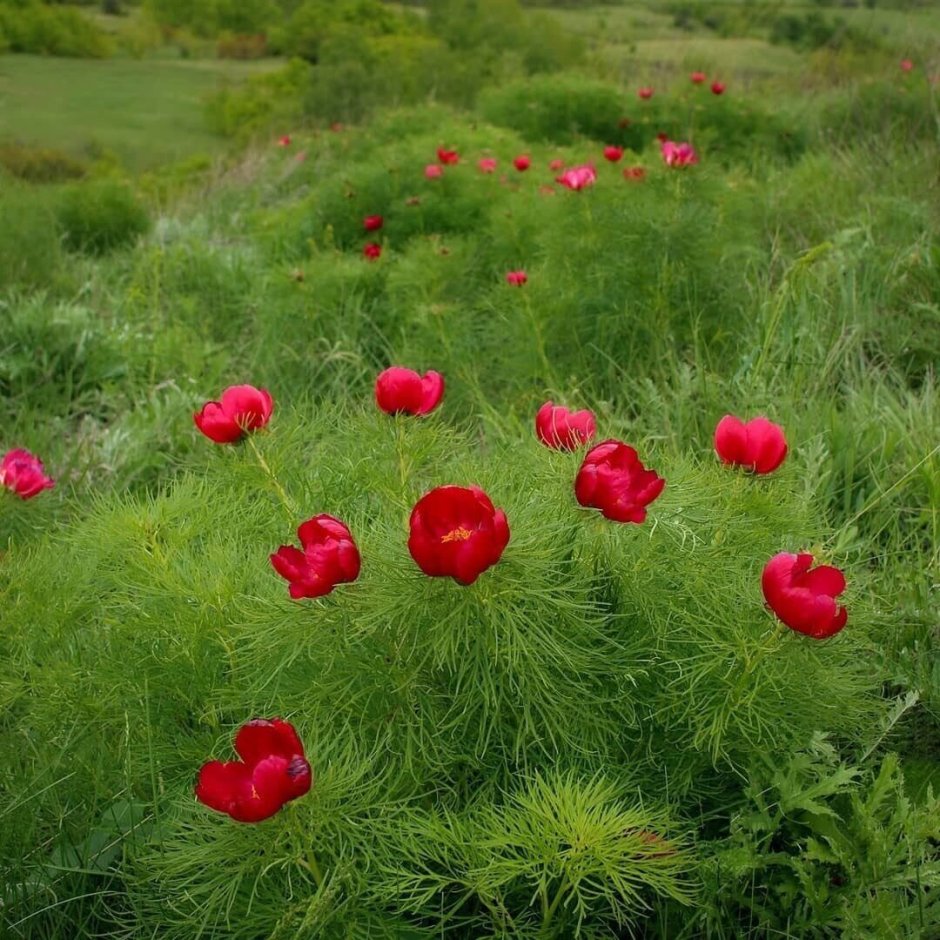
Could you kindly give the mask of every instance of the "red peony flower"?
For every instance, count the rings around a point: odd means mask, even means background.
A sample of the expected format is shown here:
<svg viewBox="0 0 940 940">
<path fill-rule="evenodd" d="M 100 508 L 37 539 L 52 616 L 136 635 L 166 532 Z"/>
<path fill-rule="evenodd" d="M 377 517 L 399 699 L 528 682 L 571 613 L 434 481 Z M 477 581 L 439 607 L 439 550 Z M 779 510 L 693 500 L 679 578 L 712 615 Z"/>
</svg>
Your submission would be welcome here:
<svg viewBox="0 0 940 940">
<path fill-rule="evenodd" d="M 758 474 L 767 474 L 778 468 L 786 456 L 788 448 L 783 429 L 778 425 L 761 416 L 745 423 L 733 415 L 726 415 L 719 421 L 714 434 L 714 447 L 722 462 L 745 467 Z"/>
<path fill-rule="evenodd" d="M 443 167 L 437 164 L 430 164 L 425 167 L 424 174 L 427 179 L 437 179 L 443 177 Z"/>
<path fill-rule="evenodd" d="M 269 720 L 256 718 L 242 726 L 235 737 L 234 748 L 242 760 L 229 762 L 210 761 L 201 767 L 195 789 L 195 796 L 200 802 L 241 822 L 257 822 L 275 815 L 285 803 L 308 793 L 312 782 L 312 772 L 299 737 L 291 724 L 278 718 Z"/>
<path fill-rule="evenodd" d="M 513 286 L 521 286 L 527 283 L 527 273 L 523 270 L 519 270 L 515 271 L 511 271 L 506 274 L 506 279 L 507 283 Z"/>
<path fill-rule="evenodd" d="M 645 507 L 660 495 L 665 485 L 665 480 L 643 466 L 634 448 L 616 440 L 607 440 L 589 450 L 575 480 L 575 491 L 578 502 L 585 507 L 600 509 L 605 517 L 614 521 L 640 523 L 644 521 L 647 513 Z"/>
<path fill-rule="evenodd" d="M 596 434 L 596 422 L 594 414 L 589 410 L 573 412 L 562 406 L 557 406 L 551 401 L 546 401 L 537 412 L 535 422 L 536 434 L 541 442 L 547 447 L 563 450 L 574 450 L 593 440 Z"/>
<path fill-rule="evenodd" d="M 913 70 L 914 64 L 912 60 L 907 58 L 901 60 L 900 65 L 901 70 L 905 72 L 909 72 Z"/>
<path fill-rule="evenodd" d="M 382 248 L 380 244 L 372 242 L 368 242 L 363 249 L 363 255 L 368 261 L 377 260 L 382 255 Z"/>
<path fill-rule="evenodd" d="M 639 89 L 637 93 L 639 98 L 645 100 L 650 99 L 654 93 L 654 88 L 646 86 Z"/>
<path fill-rule="evenodd" d="M 692 145 L 686 142 L 677 143 L 667 139 L 661 142 L 661 151 L 663 159 L 667 166 L 674 168 L 682 168 L 698 163 L 698 156 Z"/>
<path fill-rule="evenodd" d="M 619 162 L 622 158 L 624 152 L 622 147 L 610 145 L 605 147 L 603 151 L 604 158 L 608 161 L 614 163 Z"/>
<path fill-rule="evenodd" d="M 397 366 L 393 366 L 383 371 L 377 378 L 375 386 L 375 397 L 379 408 L 388 414 L 403 413 L 415 415 L 427 414 L 438 405 L 444 392 L 444 380 L 442 375 L 435 371 L 428 371 L 423 377 L 413 370 Z"/>
<path fill-rule="evenodd" d="M 567 188 L 574 191 L 579 191 L 594 184 L 597 178 L 596 170 L 593 165 L 587 164 L 568 169 L 557 178 L 556 181 Z"/>
<path fill-rule="evenodd" d="M 716 80 L 711 85 L 711 92 L 715 95 L 722 95 L 726 89 L 726 84 L 720 81 Z"/>
<path fill-rule="evenodd" d="M 698 85 L 703 83 L 706 79 L 706 73 L 699 71 L 692 71 L 690 78 L 692 83 Z"/>
<path fill-rule="evenodd" d="M 837 604 L 835 598 L 845 591 L 846 583 L 844 575 L 838 568 L 823 565 L 810 570 L 814 560 L 810 553 L 793 554 L 784 552 L 774 556 L 765 566 L 762 575 L 762 589 L 766 602 L 775 615 L 788 627 L 816 639 L 825 639 L 840 631 L 848 621 L 845 607 Z"/>
<path fill-rule="evenodd" d="M 289 592 L 293 599 L 320 597 L 330 593 L 337 584 L 355 581 L 358 576 L 361 565 L 360 554 L 348 528 L 342 522 L 327 514 L 321 514 L 302 523 L 298 529 L 298 536 L 303 549 L 282 545 L 270 558 L 272 565 L 281 576 L 290 582 Z"/>
<path fill-rule="evenodd" d="M 499 560 L 509 540 L 510 535 L 505 512 L 496 508 L 483 490 L 475 486 L 465 487 L 449 485 L 435 488 L 421 498 L 412 510 L 410 521 L 409 552 L 423 572 L 432 577 L 449 576 L 466 586 L 473 583 L 480 574 Z"/>
<path fill-rule="evenodd" d="M 45 475 L 43 463 L 40 459 L 25 449 L 14 449 L 7 452 L 0 461 L 0 484 L 24 500 L 33 498 L 45 489 L 50 489 L 55 485 L 54 480 Z"/>
<path fill-rule="evenodd" d="M 285 135 L 278 137 L 277 143 L 279 147 L 288 147 L 292 144 L 292 139 L 290 135 Z"/>
<path fill-rule="evenodd" d="M 194 414 L 194 421 L 199 430 L 217 444 L 232 443 L 242 438 L 244 434 L 267 425 L 273 410 L 273 399 L 267 390 L 248 385 L 237 385 L 224 389 L 220 401 L 211 401 L 205 404 L 199 413 Z"/>
<path fill-rule="evenodd" d="M 489 174 L 495 172 L 498 164 L 496 159 L 492 158 L 481 158 L 478 162 L 478 168 L 483 173 Z"/>
<path fill-rule="evenodd" d="M 565 165 L 564 160 L 557 158 L 552 160 L 549 164 L 549 168 L 551 172 L 558 172 L 564 169 Z"/>
<path fill-rule="evenodd" d="M 644 167 L 640 166 L 634 166 L 623 169 L 623 174 L 624 178 L 629 180 L 640 181 L 644 179 L 646 175 L 646 171 Z"/>
<path fill-rule="evenodd" d="M 364 230 L 368 232 L 378 231 L 384 226 L 384 219 L 382 215 L 369 215 L 364 218 L 363 223 Z"/>
<path fill-rule="evenodd" d="M 449 150 L 442 148 L 438 148 L 437 153 L 438 160 L 441 164 L 448 165 L 455 165 L 459 163 L 459 155 L 457 151 L 453 150 Z"/>
<path fill-rule="evenodd" d="M 520 172 L 523 172 L 529 169 L 531 165 L 531 158 L 527 155 L 519 155 L 513 159 L 513 164 L 516 170 Z"/>
</svg>

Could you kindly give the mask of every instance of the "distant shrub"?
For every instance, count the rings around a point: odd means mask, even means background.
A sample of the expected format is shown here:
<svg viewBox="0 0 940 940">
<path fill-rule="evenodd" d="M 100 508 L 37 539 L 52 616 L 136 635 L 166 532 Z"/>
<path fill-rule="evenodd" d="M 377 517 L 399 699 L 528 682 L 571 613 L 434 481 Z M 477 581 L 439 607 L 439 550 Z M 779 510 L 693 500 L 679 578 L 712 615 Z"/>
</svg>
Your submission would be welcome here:
<svg viewBox="0 0 940 940">
<path fill-rule="evenodd" d="M 16 285 L 33 287 L 53 284 L 61 262 L 61 252 L 55 218 L 49 206 L 48 191 L 19 185 L 4 184 L 0 192 L 0 287 L 5 288 Z"/>
<path fill-rule="evenodd" d="M 501 126 L 511 128 L 532 141 L 549 141 L 565 145 L 579 134 L 607 141 L 617 128 L 623 110 L 622 95 L 615 87 L 579 77 L 554 76 L 528 80 L 521 80 L 484 91 L 480 101 L 480 109 L 486 120 Z"/>
<path fill-rule="evenodd" d="M 0 144 L 0 165 L 14 176 L 29 182 L 38 183 L 58 182 L 82 178 L 88 169 L 79 161 L 55 148 L 34 147 L 17 143 Z"/>
<path fill-rule="evenodd" d="M 217 41 L 216 50 L 219 58 L 223 58 L 243 60 L 259 59 L 268 54 L 267 39 L 264 33 L 254 34 L 233 34 L 229 32 L 223 32 Z"/>
<path fill-rule="evenodd" d="M 90 254 L 101 254 L 131 243 L 149 229 L 150 222 L 146 209 L 129 188 L 112 180 L 72 185 L 61 192 L 56 207 L 56 215 L 66 247 Z"/>
<path fill-rule="evenodd" d="M 12 52 L 50 55 L 81 58 L 103 58 L 111 54 L 112 44 L 107 34 L 96 26 L 94 22 L 77 10 L 67 7 L 43 5 L 36 0 L 23 0 L 15 5 L 0 5 L 0 47 Z"/>
</svg>

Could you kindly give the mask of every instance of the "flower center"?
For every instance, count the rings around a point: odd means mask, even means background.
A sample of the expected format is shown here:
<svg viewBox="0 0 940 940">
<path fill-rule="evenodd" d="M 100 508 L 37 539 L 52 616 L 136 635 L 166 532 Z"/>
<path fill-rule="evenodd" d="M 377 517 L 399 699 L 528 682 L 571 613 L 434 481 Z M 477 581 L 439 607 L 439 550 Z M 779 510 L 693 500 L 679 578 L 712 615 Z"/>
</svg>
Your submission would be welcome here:
<svg viewBox="0 0 940 940">
<path fill-rule="evenodd" d="M 459 526 L 441 537 L 441 543 L 447 543 L 457 541 L 463 541 L 467 539 L 472 535 L 472 531 L 461 526 Z"/>
</svg>

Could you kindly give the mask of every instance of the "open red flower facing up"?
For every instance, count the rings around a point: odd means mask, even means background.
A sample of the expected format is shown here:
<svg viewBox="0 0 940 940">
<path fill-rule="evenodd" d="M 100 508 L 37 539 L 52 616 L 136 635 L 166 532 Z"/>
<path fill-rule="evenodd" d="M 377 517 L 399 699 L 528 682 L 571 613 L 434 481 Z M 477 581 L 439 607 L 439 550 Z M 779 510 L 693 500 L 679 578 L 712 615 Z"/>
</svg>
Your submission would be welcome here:
<svg viewBox="0 0 940 940">
<path fill-rule="evenodd" d="M 527 282 L 527 273 L 523 270 L 517 270 L 508 272 L 507 271 L 506 278 L 507 283 L 512 286 L 524 286 Z"/>
<path fill-rule="evenodd" d="M 596 434 L 596 421 L 593 413 L 586 409 L 573 412 L 562 406 L 557 406 L 551 401 L 546 401 L 537 412 L 535 422 L 536 434 L 541 443 L 550 448 L 562 450 L 574 450 L 593 440 Z"/>
<path fill-rule="evenodd" d="M 435 371 L 428 371 L 423 377 L 413 370 L 402 367 L 394 366 L 383 371 L 377 378 L 375 386 L 375 397 L 379 408 L 388 414 L 403 413 L 415 415 L 424 415 L 433 410 L 439 403 L 444 392 L 444 380 L 442 375 Z"/>
<path fill-rule="evenodd" d="M 769 474 L 780 466 L 789 451 L 782 427 L 761 416 L 745 423 L 733 415 L 726 415 L 719 421 L 714 434 L 714 448 L 723 463 L 745 467 L 758 474 Z"/>
<path fill-rule="evenodd" d="M 677 143 L 667 139 L 660 142 L 662 157 L 667 166 L 674 168 L 682 168 L 698 163 L 698 156 L 692 145 L 686 142 Z"/>
<path fill-rule="evenodd" d="M 844 574 L 838 568 L 822 565 L 811 569 L 814 559 L 810 553 L 793 554 L 784 552 L 776 555 L 766 564 L 762 574 L 762 589 L 767 605 L 787 627 L 816 639 L 825 639 L 840 631 L 848 621 L 846 607 L 837 604 L 835 598 L 844 592 L 846 585 Z"/>
<path fill-rule="evenodd" d="M 614 163 L 618 162 L 622 159 L 624 151 L 622 147 L 611 145 L 604 147 L 603 154 L 605 159 L 610 162 Z"/>
<path fill-rule="evenodd" d="M 646 86 L 638 89 L 637 93 L 639 98 L 644 100 L 648 100 L 652 97 L 654 93 L 654 88 Z"/>
<path fill-rule="evenodd" d="M 199 413 L 194 414 L 194 422 L 202 433 L 216 443 L 221 444 L 232 443 L 242 438 L 244 434 L 267 425 L 273 410 L 273 399 L 267 390 L 248 385 L 239 385 L 225 388 L 219 401 L 211 401 L 205 404 Z"/>
<path fill-rule="evenodd" d="M 690 76 L 691 82 L 697 85 L 704 83 L 706 79 L 706 74 L 701 71 L 693 71 Z"/>
<path fill-rule="evenodd" d="M 423 496 L 413 508 L 410 519 L 409 552 L 423 572 L 431 577 L 448 576 L 465 585 L 471 584 L 486 570 L 499 560 L 509 540 L 510 534 L 505 513 L 497 509 L 483 490 L 475 486 L 465 487 L 448 485 L 435 488 Z"/>
<path fill-rule="evenodd" d="M 363 254 L 364 258 L 371 261 L 378 260 L 382 253 L 382 248 L 380 244 L 372 242 L 368 242 L 363 248 Z"/>
<path fill-rule="evenodd" d="M 513 159 L 513 165 L 518 172 L 525 172 L 531 167 L 531 158 L 527 155 L 523 154 L 518 156 Z"/>
<path fill-rule="evenodd" d="M 43 463 L 40 459 L 25 449 L 14 449 L 7 452 L 0 461 L 0 484 L 24 500 L 31 499 L 44 490 L 54 487 L 54 480 L 45 475 Z"/>
<path fill-rule="evenodd" d="M 355 581 L 359 574 L 361 565 L 360 554 L 349 530 L 341 521 L 328 514 L 321 514 L 302 523 L 297 530 L 302 549 L 283 545 L 269 557 L 276 572 L 289 582 L 289 594 L 294 599 L 319 597 L 330 593 L 337 584 Z"/>
<path fill-rule="evenodd" d="M 495 158 L 485 158 L 480 159 L 478 162 L 478 167 L 481 173 L 490 174 L 497 170 L 498 163 Z"/>
<path fill-rule="evenodd" d="M 441 164 L 448 165 L 455 165 L 459 163 L 459 153 L 454 150 L 450 150 L 442 148 L 438 148 L 437 153 L 438 160 Z"/>
<path fill-rule="evenodd" d="M 593 165 L 585 164 L 568 169 L 555 179 L 556 181 L 567 188 L 574 191 L 579 191 L 594 184 L 597 178 L 597 174 Z"/>
<path fill-rule="evenodd" d="M 711 91 L 714 95 L 719 96 L 723 94 L 726 89 L 726 84 L 720 81 L 716 80 L 711 85 Z"/>
<path fill-rule="evenodd" d="M 363 225 L 365 231 L 370 232 L 380 230 L 384 224 L 384 219 L 382 215 L 375 214 L 377 215 L 369 215 L 364 218 Z"/>
<path fill-rule="evenodd" d="M 256 718 L 241 726 L 235 738 L 234 747 L 241 760 L 228 762 L 210 761 L 201 768 L 195 788 L 195 796 L 200 802 L 241 822 L 257 822 L 275 815 L 284 804 L 307 793 L 312 784 L 312 772 L 299 737 L 291 724 L 278 718 L 269 720 Z"/>
<path fill-rule="evenodd" d="M 590 449 L 585 458 L 575 480 L 575 491 L 578 502 L 586 507 L 599 509 L 606 518 L 620 522 L 642 523 L 647 516 L 646 506 L 653 502 L 663 491 L 666 482 L 654 472 L 644 467 L 633 447 L 616 440 L 607 440 Z"/>
</svg>

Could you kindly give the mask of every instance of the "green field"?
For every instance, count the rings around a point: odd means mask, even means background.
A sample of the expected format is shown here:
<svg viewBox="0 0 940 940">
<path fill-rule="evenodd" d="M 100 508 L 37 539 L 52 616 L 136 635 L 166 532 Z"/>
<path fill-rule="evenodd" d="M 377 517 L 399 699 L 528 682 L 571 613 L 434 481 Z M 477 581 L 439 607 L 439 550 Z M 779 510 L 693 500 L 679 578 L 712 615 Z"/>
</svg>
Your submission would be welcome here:
<svg viewBox="0 0 940 940">
<path fill-rule="evenodd" d="M 401 5 L 276 3 L 271 45 L 298 37 L 311 59 L 240 64 L 177 55 L 217 45 L 198 20 L 166 29 L 174 40 L 141 60 L 0 56 L 0 910 L 0 937 L 21 940 L 933 940 L 940 936 L 940 286 L 938 11 L 724 3 L 678 12 L 663 2 L 525 10 L 508 0 L 437 1 L 417 20 Z M 239 16 L 256 7 L 195 0 L 174 10 Z M 550 402 L 578 412 L 570 437 Z M 734 418 L 763 420 L 736 437 Z"/>
<path fill-rule="evenodd" d="M 224 147 L 224 141 L 209 132 L 204 121 L 204 99 L 210 93 L 273 66 L 267 62 L 247 64 L 214 60 L 156 59 L 77 60 L 23 55 L 0 56 L 0 139 L 60 148 L 78 157 L 104 149 L 135 170 L 150 168 L 198 153 L 216 153 Z"/>
</svg>

